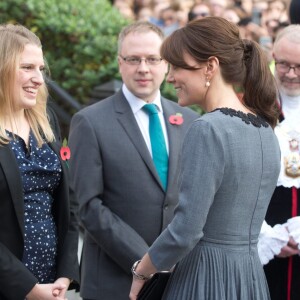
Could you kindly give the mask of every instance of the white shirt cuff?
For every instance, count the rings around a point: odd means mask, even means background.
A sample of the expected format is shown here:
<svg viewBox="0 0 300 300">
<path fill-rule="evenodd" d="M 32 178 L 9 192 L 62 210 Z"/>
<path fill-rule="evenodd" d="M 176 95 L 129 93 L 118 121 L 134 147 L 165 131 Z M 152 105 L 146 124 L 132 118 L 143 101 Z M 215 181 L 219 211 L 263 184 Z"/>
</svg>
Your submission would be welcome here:
<svg viewBox="0 0 300 300">
<path fill-rule="evenodd" d="M 263 265 L 267 264 L 270 260 L 274 258 L 274 256 L 279 254 L 282 248 L 282 247 L 286 246 L 289 240 L 289 234 L 286 228 L 287 224 L 276 224 L 273 228 L 264 221 L 261 230 L 259 237 L 258 244 L 258 252 L 260 260 Z"/>
<path fill-rule="evenodd" d="M 287 223 L 287 227 L 289 232 L 290 237 L 292 237 L 298 245 L 298 249 L 300 250 L 300 245 L 299 247 L 300 241 L 300 216 L 299 216 L 292 218 L 288 219 Z"/>
</svg>

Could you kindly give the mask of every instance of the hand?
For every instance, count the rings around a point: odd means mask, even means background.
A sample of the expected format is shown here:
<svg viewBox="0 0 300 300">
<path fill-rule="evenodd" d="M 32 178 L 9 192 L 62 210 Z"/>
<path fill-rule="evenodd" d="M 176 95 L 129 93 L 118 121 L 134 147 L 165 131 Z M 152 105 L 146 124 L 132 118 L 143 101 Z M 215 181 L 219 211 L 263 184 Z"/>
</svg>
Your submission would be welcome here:
<svg viewBox="0 0 300 300">
<path fill-rule="evenodd" d="M 287 245 L 282 248 L 281 251 L 277 256 L 277 257 L 284 258 L 292 256 L 298 254 L 299 256 L 300 252 L 298 248 L 298 245 L 294 240 L 293 238 L 290 238 Z"/>
<path fill-rule="evenodd" d="M 53 291 L 56 290 L 61 290 L 66 288 L 66 286 L 60 283 L 56 283 L 52 284 L 36 284 L 28 294 L 27 293 L 26 300 L 68 300 L 64 298 L 61 298 L 63 297 L 53 295 Z"/>
<path fill-rule="evenodd" d="M 288 246 L 294 249 L 297 249 L 298 251 L 298 244 L 291 236 L 288 243 Z"/>
<path fill-rule="evenodd" d="M 135 278 L 133 278 L 133 280 L 130 292 L 129 297 L 130 300 L 136 300 L 139 293 L 146 281 L 137 279 Z"/>
<path fill-rule="evenodd" d="M 150 257 L 148 253 L 146 253 L 142 259 L 137 265 L 135 270 L 137 274 L 142 274 L 147 277 L 150 278 L 152 273 L 153 274 L 157 271 L 155 267 L 152 263 Z M 147 280 L 142 280 L 137 278 L 133 276 L 133 280 L 130 293 L 129 296 L 130 300 L 136 300 L 139 293 L 146 281 Z"/>
<path fill-rule="evenodd" d="M 58 278 L 55 282 L 55 284 L 60 284 L 60 286 L 65 286 L 65 288 L 57 288 L 53 289 L 53 296 L 62 298 L 63 299 L 64 299 L 66 291 L 67 291 L 71 281 L 70 280 L 69 278 L 61 277 L 62 278 Z"/>
</svg>

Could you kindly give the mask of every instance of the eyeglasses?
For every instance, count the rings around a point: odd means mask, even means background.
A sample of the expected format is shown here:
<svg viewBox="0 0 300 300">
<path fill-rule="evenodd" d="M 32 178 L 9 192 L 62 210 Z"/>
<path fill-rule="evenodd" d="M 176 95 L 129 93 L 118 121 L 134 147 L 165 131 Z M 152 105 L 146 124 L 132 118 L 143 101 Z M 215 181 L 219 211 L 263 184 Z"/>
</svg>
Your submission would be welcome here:
<svg viewBox="0 0 300 300">
<path fill-rule="evenodd" d="M 144 58 L 133 56 L 124 57 L 120 55 L 121 58 L 129 65 L 140 65 L 143 59 L 147 65 L 156 65 L 160 64 L 163 59 L 161 57 L 153 56 L 148 57 Z"/>
<path fill-rule="evenodd" d="M 190 22 L 191 21 L 199 17 L 203 17 L 202 18 L 209 16 L 209 13 L 207 12 L 201 12 L 197 13 L 191 12 L 188 14 L 188 18 Z"/>
<path fill-rule="evenodd" d="M 198 13 L 194 13 L 195 18 L 196 17 L 198 16 L 201 17 L 205 17 L 209 16 L 209 13 L 205 12 L 202 12 Z"/>
<path fill-rule="evenodd" d="M 275 61 L 275 65 L 276 69 L 279 73 L 285 73 L 283 74 L 289 73 L 290 69 L 293 69 L 296 75 L 299 76 L 300 76 L 300 65 L 296 65 L 292 66 L 286 62 L 281 62 Z"/>
</svg>

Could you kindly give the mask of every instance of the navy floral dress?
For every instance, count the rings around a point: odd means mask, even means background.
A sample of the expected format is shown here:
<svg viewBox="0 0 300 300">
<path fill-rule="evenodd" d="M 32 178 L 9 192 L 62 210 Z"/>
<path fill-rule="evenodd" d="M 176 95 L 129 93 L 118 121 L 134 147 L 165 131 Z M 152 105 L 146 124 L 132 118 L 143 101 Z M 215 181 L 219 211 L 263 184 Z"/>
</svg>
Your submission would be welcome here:
<svg viewBox="0 0 300 300">
<path fill-rule="evenodd" d="M 50 283 L 55 281 L 56 275 L 57 230 L 52 213 L 53 194 L 60 182 L 62 170 L 59 159 L 53 150 L 45 142 L 40 149 L 32 132 L 30 132 L 28 149 L 22 137 L 15 135 L 15 139 L 10 140 L 10 145 L 14 153 L 18 163 L 23 183 L 24 203 L 24 220 L 25 228 L 23 262 L 26 267 L 35 275 L 40 283 Z M 8 132 L 11 138 L 12 134 Z"/>
</svg>

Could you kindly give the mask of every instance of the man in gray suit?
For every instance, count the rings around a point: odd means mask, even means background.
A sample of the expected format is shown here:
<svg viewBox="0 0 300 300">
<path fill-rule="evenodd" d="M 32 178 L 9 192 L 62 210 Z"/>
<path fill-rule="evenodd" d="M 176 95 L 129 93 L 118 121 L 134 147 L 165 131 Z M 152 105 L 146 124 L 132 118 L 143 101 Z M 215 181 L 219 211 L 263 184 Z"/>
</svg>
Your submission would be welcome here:
<svg viewBox="0 0 300 300">
<path fill-rule="evenodd" d="M 131 266 L 147 252 L 148 248 L 172 219 L 178 196 L 178 188 L 177 184 L 179 155 L 184 135 L 191 122 L 199 116 L 190 109 L 181 107 L 177 104 L 161 97 L 159 88 L 167 72 L 167 63 L 160 58 L 160 47 L 164 38 L 160 29 L 149 22 L 137 22 L 124 28 L 119 36 L 118 63 L 123 82 L 122 89 L 114 95 L 82 110 L 74 115 L 71 124 L 69 140 L 72 156 L 70 163 L 71 185 L 77 195 L 79 203 L 79 218 L 84 230 L 84 241 L 81 270 L 81 295 L 83 299 L 114 300 L 128 299 L 131 283 Z M 148 103 L 155 103 L 166 144 L 168 163 L 167 186 L 164 185 L 152 159 L 151 137 L 148 130 L 149 117 L 142 107 Z"/>
</svg>

